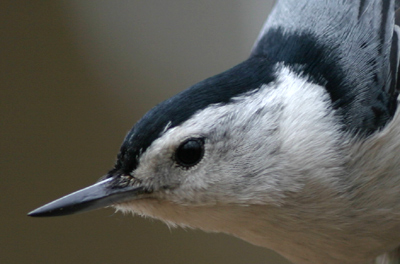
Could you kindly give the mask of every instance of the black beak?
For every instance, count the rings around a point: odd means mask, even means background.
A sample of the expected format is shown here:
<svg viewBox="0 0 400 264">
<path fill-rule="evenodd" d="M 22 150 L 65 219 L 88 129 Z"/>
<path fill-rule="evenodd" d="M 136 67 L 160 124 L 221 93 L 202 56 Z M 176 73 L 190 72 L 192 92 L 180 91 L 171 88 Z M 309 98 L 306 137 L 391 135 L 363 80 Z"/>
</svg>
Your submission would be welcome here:
<svg viewBox="0 0 400 264">
<path fill-rule="evenodd" d="M 137 186 L 115 187 L 112 184 L 113 178 L 109 178 L 95 184 L 70 194 L 36 209 L 27 214 L 30 216 L 37 217 L 60 216 L 83 212 L 103 208 L 115 204 L 135 199 L 138 195 L 144 193 L 143 187 Z"/>
</svg>

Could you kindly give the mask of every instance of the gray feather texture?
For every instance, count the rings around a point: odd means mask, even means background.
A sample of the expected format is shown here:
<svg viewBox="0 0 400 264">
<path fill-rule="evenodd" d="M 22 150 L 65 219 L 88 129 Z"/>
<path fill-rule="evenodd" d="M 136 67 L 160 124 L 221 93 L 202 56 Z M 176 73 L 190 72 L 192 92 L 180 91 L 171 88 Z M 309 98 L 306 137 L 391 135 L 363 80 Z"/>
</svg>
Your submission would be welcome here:
<svg viewBox="0 0 400 264">
<path fill-rule="evenodd" d="M 267 20 L 252 51 L 265 50 L 265 56 L 269 58 L 268 46 L 264 47 L 263 37 L 268 35 L 271 30 L 278 29 L 283 29 L 286 35 L 298 34 L 302 35 L 309 34 L 315 37 L 320 45 L 324 46 L 327 50 L 323 60 L 335 59 L 335 65 L 343 75 L 338 84 L 336 80 L 331 90 L 342 89 L 347 92 L 340 98 L 335 98 L 338 108 L 343 110 L 344 121 L 352 130 L 375 130 L 377 123 L 385 124 L 393 115 L 395 107 L 395 99 L 398 93 L 395 88 L 397 81 L 398 56 L 391 60 L 391 52 L 398 51 L 397 44 L 395 49 L 391 50 L 394 27 L 394 1 L 388 1 L 307 1 L 283 0 L 278 2 Z"/>
<path fill-rule="evenodd" d="M 351 84 L 355 85 L 354 90 L 362 90 L 373 82 L 372 77 L 374 73 L 378 74 L 378 82 L 372 84 L 381 87 L 386 87 L 389 71 L 389 55 L 394 23 L 394 16 L 393 18 L 394 7 L 392 1 L 377 1 L 373 0 L 355 1 L 339 1 L 335 0 L 327 1 L 312 1 L 282 0 L 277 2 L 276 6 L 266 22 L 259 38 L 269 30 L 273 28 L 283 27 L 286 32 L 311 32 L 317 35 L 320 41 L 338 49 L 341 56 L 339 63 L 348 73 L 345 81 Z M 370 63 L 371 58 L 378 60 L 374 64 Z M 384 8 L 384 3 L 388 3 L 385 11 Z"/>
</svg>

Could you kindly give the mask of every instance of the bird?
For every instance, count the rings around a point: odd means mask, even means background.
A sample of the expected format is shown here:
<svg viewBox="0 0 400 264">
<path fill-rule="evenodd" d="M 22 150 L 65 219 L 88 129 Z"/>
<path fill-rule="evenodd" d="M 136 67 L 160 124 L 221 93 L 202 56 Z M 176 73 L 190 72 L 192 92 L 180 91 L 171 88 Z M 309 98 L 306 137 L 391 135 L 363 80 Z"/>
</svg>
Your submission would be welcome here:
<svg viewBox="0 0 400 264">
<path fill-rule="evenodd" d="M 399 1 L 389 0 L 278 0 L 266 21 L 247 59 L 234 67 L 198 83 L 155 106 L 136 123 L 124 139 L 113 168 L 96 183 L 45 205 L 27 214 L 34 217 L 67 215 L 111 206 L 120 211 L 159 219 L 173 227 L 187 227 L 230 234 L 255 245 L 272 249 L 294 263 L 303 264 L 317 263 L 334 264 L 400 263 L 400 159 L 399 60 Z"/>
</svg>

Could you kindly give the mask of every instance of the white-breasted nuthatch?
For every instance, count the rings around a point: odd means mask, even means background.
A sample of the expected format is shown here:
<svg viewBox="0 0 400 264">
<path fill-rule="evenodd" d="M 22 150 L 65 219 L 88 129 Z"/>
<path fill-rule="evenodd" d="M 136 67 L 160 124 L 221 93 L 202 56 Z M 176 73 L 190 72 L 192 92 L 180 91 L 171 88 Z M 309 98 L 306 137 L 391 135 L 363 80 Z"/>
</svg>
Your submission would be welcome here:
<svg viewBox="0 0 400 264">
<path fill-rule="evenodd" d="M 266 22 L 249 58 L 242 63 L 225 72 L 205 80 L 154 107 L 133 127 L 124 140 L 114 168 L 97 183 L 32 211 L 30 216 L 53 216 L 71 214 L 112 205 L 123 212 L 132 212 L 160 219 L 171 225 L 183 226 L 228 233 L 257 245 L 273 249 L 295 263 L 374 263 L 395 263 L 400 242 L 400 115 L 397 109 L 400 28 L 395 23 L 397 1 L 392 0 L 280 0 Z"/>
</svg>

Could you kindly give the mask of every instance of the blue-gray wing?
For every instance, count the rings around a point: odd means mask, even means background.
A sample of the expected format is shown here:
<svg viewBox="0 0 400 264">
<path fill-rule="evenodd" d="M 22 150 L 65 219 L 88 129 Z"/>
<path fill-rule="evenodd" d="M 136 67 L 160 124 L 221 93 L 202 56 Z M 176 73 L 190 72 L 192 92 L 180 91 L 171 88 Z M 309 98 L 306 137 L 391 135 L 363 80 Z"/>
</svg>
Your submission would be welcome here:
<svg viewBox="0 0 400 264">
<path fill-rule="evenodd" d="M 393 116 L 396 110 L 398 90 L 397 82 L 399 62 L 399 29 L 395 24 L 395 8 L 400 5 L 400 1 L 386 0 L 282 0 L 277 2 L 270 16 L 266 22 L 252 51 L 252 56 L 264 56 L 270 60 L 282 62 L 317 83 L 325 86 L 331 97 L 332 103 L 338 114 L 342 118 L 344 130 L 361 134 L 370 134 L 383 127 Z"/>
</svg>

